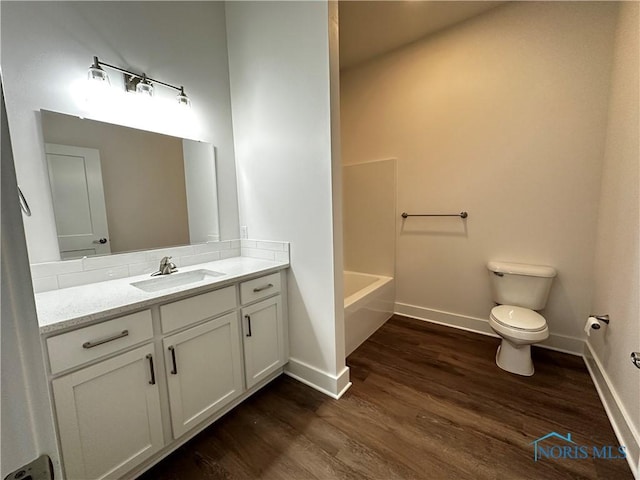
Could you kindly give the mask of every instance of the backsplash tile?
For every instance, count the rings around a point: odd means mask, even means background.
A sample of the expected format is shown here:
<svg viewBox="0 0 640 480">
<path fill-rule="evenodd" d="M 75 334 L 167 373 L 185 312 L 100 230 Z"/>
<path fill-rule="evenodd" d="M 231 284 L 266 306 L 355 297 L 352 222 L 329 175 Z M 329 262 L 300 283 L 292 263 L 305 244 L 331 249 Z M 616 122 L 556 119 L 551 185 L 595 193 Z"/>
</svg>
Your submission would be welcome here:
<svg viewBox="0 0 640 480">
<path fill-rule="evenodd" d="M 182 266 L 187 266 L 219 260 L 221 259 L 220 252 L 215 250 L 214 252 L 210 252 L 193 255 L 182 257 L 179 259 Z"/>
<path fill-rule="evenodd" d="M 158 270 L 160 258 L 171 255 L 171 261 L 179 267 L 187 266 L 241 256 L 285 262 L 289 262 L 290 243 L 286 242 L 240 239 L 215 242 L 177 247 L 117 254 L 54 262 L 49 262 L 31 265 L 34 292 L 39 293 L 55 289 L 105 281 L 112 279 L 153 273 Z"/>
<path fill-rule="evenodd" d="M 290 258 L 288 250 L 287 252 L 284 251 L 280 252 L 274 252 L 275 254 L 275 260 L 277 261 L 286 262 L 290 262 Z"/>
<path fill-rule="evenodd" d="M 155 260 L 160 261 L 164 256 L 171 257 L 173 262 L 177 264 L 174 260 L 180 257 L 194 254 L 194 247 L 190 245 L 189 246 L 185 246 L 162 249 L 155 250 L 151 250 L 146 252 L 146 260 L 151 261 Z"/>
<path fill-rule="evenodd" d="M 146 252 L 134 252 L 130 253 L 126 253 L 122 254 L 87 257 L 82 259 L 83 269 L 86 271 L 119 266 L 125 264 L 133 264 L 145 262 L 147 260 L 146 256 Z"/>
<path fill-rule="evenodd" d="M 92 270 L 74 273 L 63 274 L 58 276 L 58 282 L 59 288 L 66 288 L 85 284 L 111 280 L 118 278 L 123 278 L 129 276 L 129 268 L 127 264 L 123 266 L 102 269 Z"/>
<path fill-rule="evenodd" d="M 257 240 L 241 239 L 241 248 L 256 248 L 257 246 Z"/>
<path fill-rule="evenodd" d="M 220 255 L 221 259 L 223 259 L 242 256 L 241 255 L 241 251 L 239 246 L 235 247 L 228 250 L 221 250 Z"/>
<path fill-rule="evenodd" d="M 275 252 L 271 250 L 263 250 L 255 248 L 244 248 L 244 246 L 241 250 L 241 254 L 243 257 L 247 257 L 260 259 L 271 260 L 275 260 Z"/>
<path fill-rule="evenodd" d="M 257 241 L 256 243 L 256 247 L 257 249 L 266 250 L 279 251 L 283 251 L 284 249 L 285 244 L 283 242 L 261 241 Z"/>
<path fill-rule="evenodd" d="M 203 253 L 218 252 L 223 250 L 227 250 L 231 249 L 231 241 L 223 241 L 221 242 L 210 242 L 202 244 L 193 245 L 193 250 L 194 255 L 202 254 Z"/>
<path fill-rule="evenodd" d="M 48 276 L 46 277 L 42 277 L 38 278 L 34 277 L 32 279 L 34 291 L 36 293 L 44 292 L 45 291 L 54 290 L 58 289 L 58 276 Z"/>
<path fill-rule="evenodd" d="M 79 272 L 83 270 L 83 266 L 81 258 L 76 260 L 72 260 L 55 262 L 50 262 L 35 264 L 31 265 L 31 273 L 33 278 L 40 278 L 44 277 L 55 276 L 66 273 Z"/>
<path fill-rule="evenodd" d="M 145 274 L 150 274 L 158 271 L 159 267 L 159 262 L 155 261 L 151 262 L 145 262 L 133 264 L 129 264 L 129 272 L 130 276 L 135 276 Z"/>
</svg>

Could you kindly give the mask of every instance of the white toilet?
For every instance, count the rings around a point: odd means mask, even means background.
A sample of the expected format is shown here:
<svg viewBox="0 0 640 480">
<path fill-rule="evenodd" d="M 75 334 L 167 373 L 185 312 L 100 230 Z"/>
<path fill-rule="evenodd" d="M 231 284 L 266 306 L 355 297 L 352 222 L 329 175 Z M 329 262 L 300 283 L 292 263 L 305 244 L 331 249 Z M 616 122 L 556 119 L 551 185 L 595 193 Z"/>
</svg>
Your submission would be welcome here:
<svg viewBox="0 0 640 480">
<path fill-rule="evenodd" d="M 546 305 L 552 281 L 557 272 L 553 267 L 490 261 L 488 265 L 493 300 L 499 305 L 491 310 L 489 322 L 492 329 L 503 338 L 496 355 L 496 364 L 503 370 L 520 375 L 529 376 L 533 375 L 534 371 L 530 348 L 532 344 L 543 341 L 549 337 L 549 330 L 545 318 L 533 310 L 542 310 Z"/>
</svg>

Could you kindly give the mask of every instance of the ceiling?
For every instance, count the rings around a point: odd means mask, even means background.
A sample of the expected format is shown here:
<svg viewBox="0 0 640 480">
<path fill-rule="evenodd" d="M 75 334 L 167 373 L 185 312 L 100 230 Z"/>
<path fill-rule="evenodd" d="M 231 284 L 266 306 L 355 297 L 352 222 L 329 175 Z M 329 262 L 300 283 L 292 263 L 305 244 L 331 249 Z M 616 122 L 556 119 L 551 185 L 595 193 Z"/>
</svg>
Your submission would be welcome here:
<svg viewBox="0 0 640 480">
<path fill-rule="evenodd" d="M 366 1 L 340 0 L 339 5 L 340 65 L 341 69 L 348 68 L 412 42 L 437 31 L 482 13 L 506 2 L 503 1 L 431 1 L 409 0 L 383 1 Z"/>
</svg>

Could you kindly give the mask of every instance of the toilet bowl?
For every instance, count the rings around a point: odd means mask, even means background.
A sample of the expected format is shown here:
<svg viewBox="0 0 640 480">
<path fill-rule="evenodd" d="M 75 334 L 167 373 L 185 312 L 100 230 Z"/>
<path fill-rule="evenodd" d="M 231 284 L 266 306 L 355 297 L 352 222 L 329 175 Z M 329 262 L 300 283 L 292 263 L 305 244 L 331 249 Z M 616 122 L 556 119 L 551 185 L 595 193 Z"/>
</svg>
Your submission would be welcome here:
<svg viewBox="0 0 640 480">
<path fill-rule="evenodd" d="M 491 310 L 489 321 L 491 327 L 502 339 L 496 355 L 496 364 L 502 369 L 515 374 L 526 376 L 534 375 L 534 368 L 531 356 L 531 345 L 546 340 L 549 336 L 549 330 L 545 318 L 533 310 L 522 307 L 510 305 L 498 305 Z"/>
</svg>

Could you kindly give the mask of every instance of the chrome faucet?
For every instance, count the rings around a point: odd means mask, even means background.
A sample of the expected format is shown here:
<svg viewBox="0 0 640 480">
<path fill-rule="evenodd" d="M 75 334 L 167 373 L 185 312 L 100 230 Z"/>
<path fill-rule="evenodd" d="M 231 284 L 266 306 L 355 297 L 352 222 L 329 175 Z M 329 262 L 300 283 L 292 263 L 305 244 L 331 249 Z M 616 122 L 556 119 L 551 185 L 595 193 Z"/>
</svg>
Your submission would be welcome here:
<svg viewBox="0 0 640 480">
<path fill-rule="evenodd" d="M 170 262 L 171 256 L 166 256 L 161 259 L 159 269 L 157 272 L 151 274 L 151 276 L 168 275 L 172 273 L 177 271 L 176 265 L 172 262 Z"/>
</svg>

